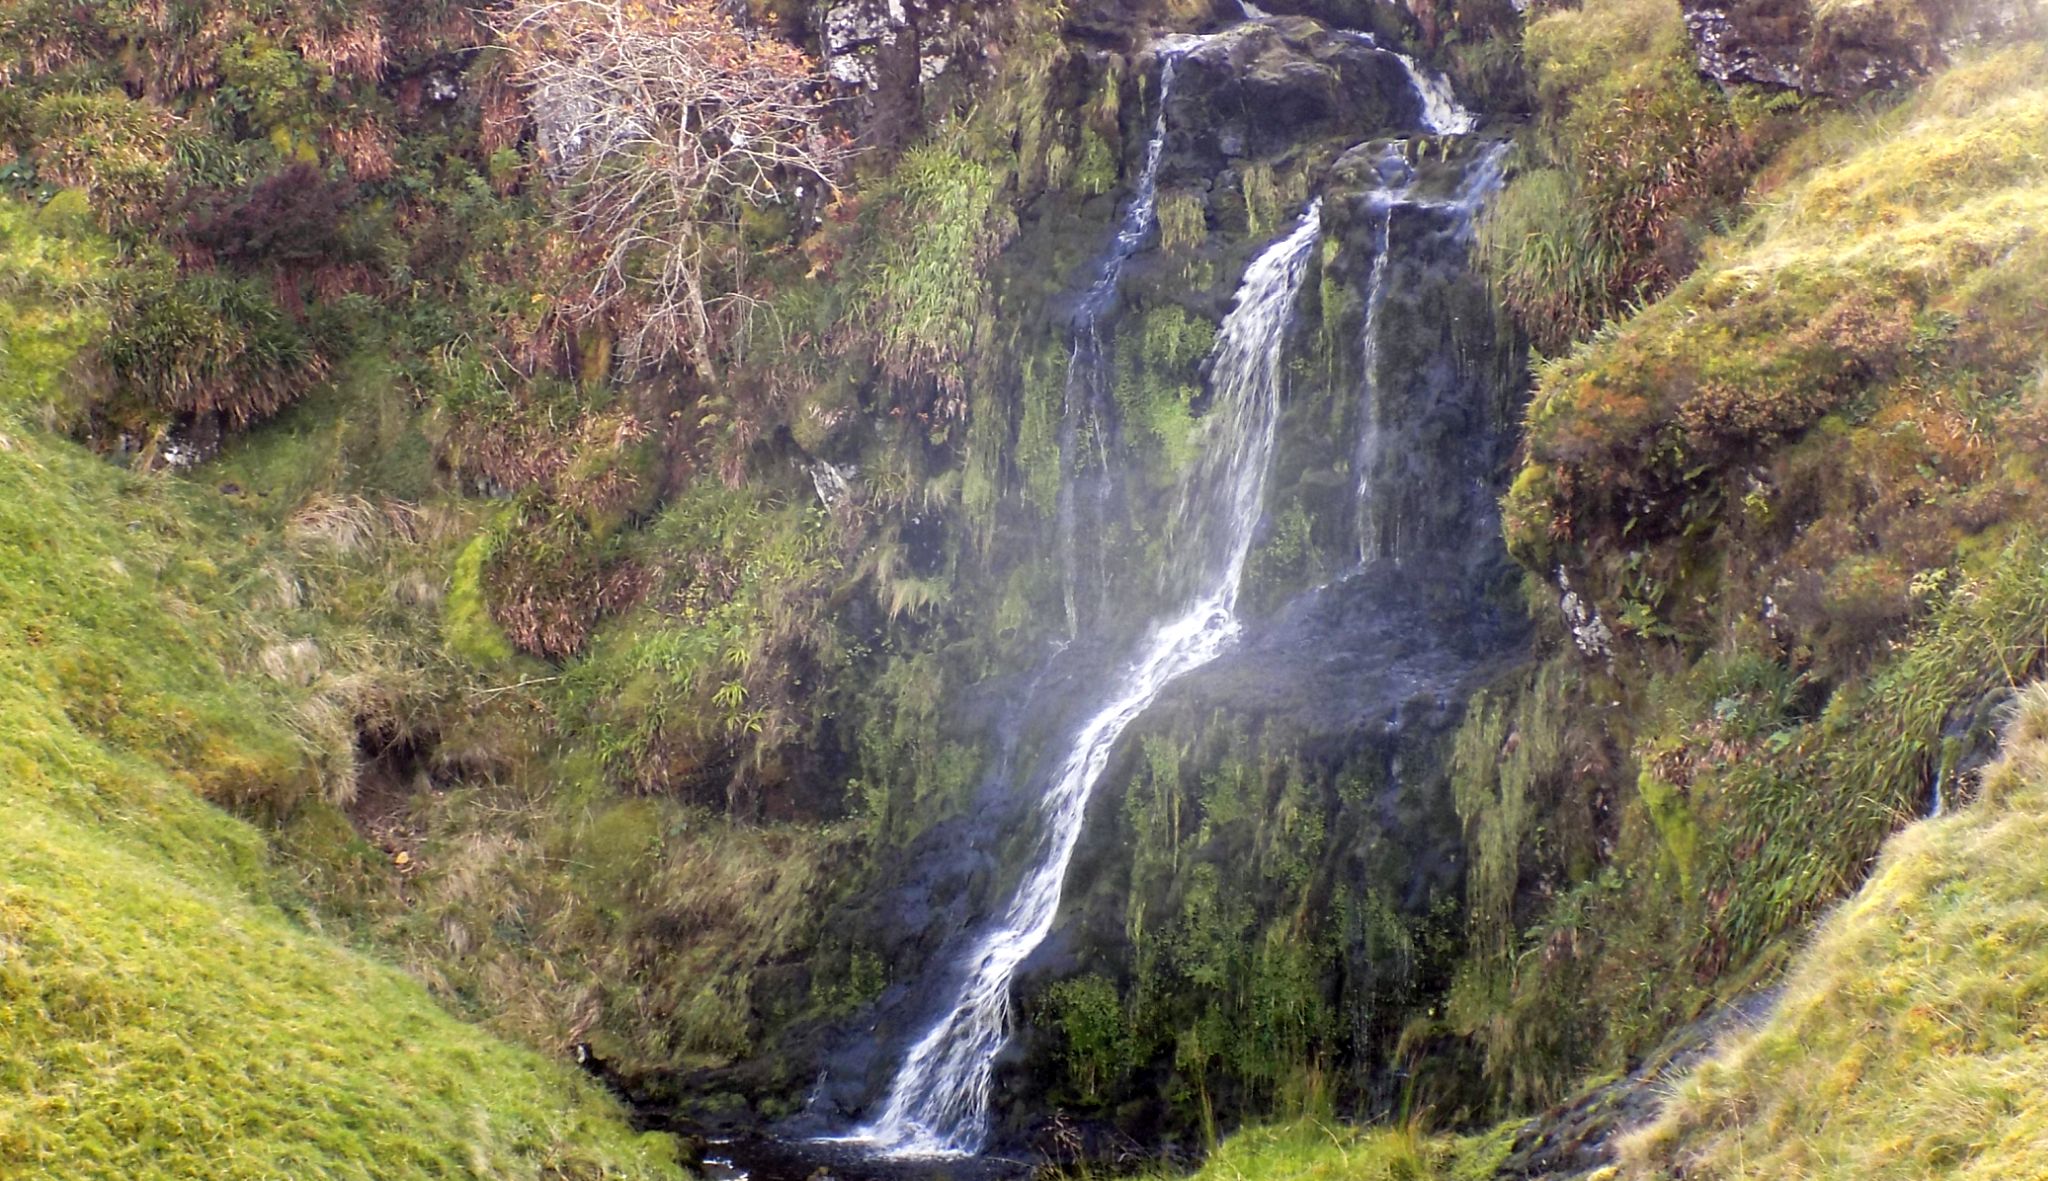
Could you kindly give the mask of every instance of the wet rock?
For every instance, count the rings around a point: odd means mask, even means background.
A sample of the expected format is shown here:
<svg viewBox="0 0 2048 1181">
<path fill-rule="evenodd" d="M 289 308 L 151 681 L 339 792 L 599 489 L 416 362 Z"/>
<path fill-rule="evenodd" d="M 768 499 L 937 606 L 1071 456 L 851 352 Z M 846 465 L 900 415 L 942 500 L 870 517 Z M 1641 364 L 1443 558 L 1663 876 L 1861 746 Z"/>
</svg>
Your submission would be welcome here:
<svg viewBox="0 0 2048 1181">
<path fill-rule="evenodd" d="M 1292 17 L 1247 23 L 1186 50 L 1179 62 L 1167 116 L 1170 133 L 1162 183 L 1212 177 L 1232 161 L 1273 159 L 1302 144 L 1341 134 L 1355 140 L 1363 128 L 1415 129 L 1421 127 L 1422 103 L 1399 60 L 1358 35 L 1332 30 L 1308 18 Z"/>
<path fill-rule="evenodd" d="M 1781 992 L 1771 987 L 1740 998 L 1685 1026 L 1627 1076 L 1591 1089 L 1528 1122 L 1518 1135 L 1507 1159 L 1497 1168 L 1496 1177 L 1518 1181 L 1571 1181 L 1612 1176 L 1620 1138 L 1655 1119 L 1666 1097 L 1681 1078 L 1731 1042 L 1761 1025 L 1775 1008 Z"/>
<path fill-rule="evenodd" d="M 1417 22 L 1407 7 L 1391 0 L 1267 0 L 1257 6 L 1265 12 L 1277 16 L 1295 15 L 1311 17 L 1333 27 L 1366 31 L 1391 42 L 1412 38 L 1417 31 Z"/>
<path fill-rule="evenodd" d="M 1995 44 L 2019 36 L 2040 35 L 2048 26 L 2048 12 L 2038 0 L 2020 0 L 1956 6 L 1921 4 L 1867 5 L 1831 13 L 1819 11 L 1810 0 L 1682 0 L 1682 8 L 1702 72 L 1718 81 L 1751 83 L 1846 99 L 1906 85 L 1945 65 L 1958 53 L 1978 44 Z"/>
</svg>

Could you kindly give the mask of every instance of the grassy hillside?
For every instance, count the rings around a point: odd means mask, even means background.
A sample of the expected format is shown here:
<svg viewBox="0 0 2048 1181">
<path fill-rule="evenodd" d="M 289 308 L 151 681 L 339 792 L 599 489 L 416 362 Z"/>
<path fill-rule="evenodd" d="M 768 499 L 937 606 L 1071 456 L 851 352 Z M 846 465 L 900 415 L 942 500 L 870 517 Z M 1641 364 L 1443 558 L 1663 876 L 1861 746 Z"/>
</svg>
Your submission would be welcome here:
<svg viewBox="0 0 2048 1181">
<path fill-rule="evenodd" d="M 1828 920 L 1792 972 L 1778 1013 L 1762 1029 L 1698 1071 L 1676 1096 L 1660 1123 L 1634 1141 L 1625 1153 L 1632 1174 L 1644 1177 L 1794 1177 L 1820 1179 L 2026 1178 L 2048 1175 L 2048 1010 L 2048 897 L 2042 888 L 2048 859 L 2048 686 L 2036 684 L 2021 694 L 2002 758 L 1987 774 L 1979 802 L 1899 835 L 1866 888 Z"/>
<path fill-rule="evenodd" d="M 103 318 L 84 284 L 101 252 L 90 235 L 48 232 L 11 207 L 0 219 L 0 611 L 0 897 L 0 1173 L 11 1178 L 537 1177 L 656 1178 L 680 1176 L 666 1140 L 632 1134 L 616 1105 L 573 1071 L 459 1022 L 403 974 L 308 931 L 292 918 L 258 831 L 209 801 L 275 812 L 334 791 L 353 774 L 320 739 L 316 694 L 287 674 L 257 608 L 268 535 L 234 525 L 216 496 L 169 477 L 132 475 L 43 429 L 70 383 L 89 379 L 75 352 Z"/>
<path fill-rule="evenodd" d="M 2048 586 L 2040 537 L 2048 242 L 2048 98 L 2040 44 L 2019 44 L 1961 63 L 1882 111 L 1819 113 L 1757 172 L 1740 226 L 1702 242 L 1698 269 L 1660 298 L 1542 367 L 1527 419 L 1526 463 L 1505 503 L 1506 531 L 1543 615 L 1578 627 L 1522 685 L 1475 710 L 1463 740 L 1461 805 L 1475 849 L 1470 891 L 1475 954 L 1451 1007 L 1453 1024 L 1483 1045 L 1496 1093 L 1546 1104 L 1586 1069 L 1617 1070 L 1703 1008 L 1781 963 L 1803 926 L 1862 882 L 1884 837 L 1926 807 L 1934 777 L 1988 741 L 1987 700 L 2037 668 L 2048 636 Z"/>
</svg>

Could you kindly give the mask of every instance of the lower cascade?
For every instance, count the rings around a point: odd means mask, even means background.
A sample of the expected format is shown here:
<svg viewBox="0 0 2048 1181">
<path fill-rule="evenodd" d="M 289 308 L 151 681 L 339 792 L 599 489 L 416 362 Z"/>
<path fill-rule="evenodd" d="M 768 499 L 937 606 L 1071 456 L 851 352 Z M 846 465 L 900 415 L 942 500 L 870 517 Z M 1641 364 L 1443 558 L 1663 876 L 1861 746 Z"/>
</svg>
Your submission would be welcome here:
<svg viewBox="0 0 2048 1181">
<path fill-rule="evenodd" d="M 1047 827 L 1035 862 L 997 924 L 975 942 L 966 959 L 967 975 L 952 1007 L 908 1052 L 879 1115 L 845 1139 L 890 1156 L 953 1157 L 977 1154 L 985 1145 L 994 1059 L 1010 1035 L 1010 987 L 1017 968 L 1049 934 L 1090 798 L 1122 734 L 1173 681 L 1215 659 L 1238 633 L 1237 596 L 1261 505 L 1276 434 L 1286 331 L 1321 227 L 1320 201 L 1312 202 L 1289 234 L 1266 249 L 1250 266 L 1212 354 L 1214 405 L 1207 419 L 1208 448 L 1180 502 L 1192 541 L 1187 557 L 1200 566 L 1207 588 L 1175 616 L 1157 625 L 1115 682 L 1113 694 L 1078 731 L 1043 803 Z"/>
</svg>

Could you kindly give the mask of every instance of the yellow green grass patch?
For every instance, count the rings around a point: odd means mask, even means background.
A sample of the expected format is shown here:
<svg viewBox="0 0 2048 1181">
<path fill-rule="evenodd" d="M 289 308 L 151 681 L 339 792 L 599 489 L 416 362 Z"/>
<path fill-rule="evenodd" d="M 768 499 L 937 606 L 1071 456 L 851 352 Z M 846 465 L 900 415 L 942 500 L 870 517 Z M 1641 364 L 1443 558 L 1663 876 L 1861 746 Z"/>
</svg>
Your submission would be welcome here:
<svg viewBox="0 0 2048 1181">
<path fill-rule="evenodd" d="M 2048 686 L 2036 685 L 2023 693 L 2002 761 L 1988 774 L 1981 801 L 1894 837 L 1874 878 L 1826 924 L 1793 969 L 1780 1010 L 1759 1032 L 1704 1067 L 1684 1086 L 1659 1124 L 1630 1143 L 1625 1155 L 1635 1176 L 1707 1180 L 1741 1177 L 1832 1179 L 2030 1178 L 2048 1170 L 2048 955 Z"/>
</svg>

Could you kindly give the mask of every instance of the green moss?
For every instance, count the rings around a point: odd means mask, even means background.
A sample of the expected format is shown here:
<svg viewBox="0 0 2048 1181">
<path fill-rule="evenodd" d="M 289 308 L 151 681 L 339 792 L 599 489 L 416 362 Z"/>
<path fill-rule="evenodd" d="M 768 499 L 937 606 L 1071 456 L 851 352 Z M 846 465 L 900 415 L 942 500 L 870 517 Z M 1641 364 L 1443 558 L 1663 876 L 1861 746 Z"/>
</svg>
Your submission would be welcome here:
<svg viewBox="0 0 2048 1181">
<path fill-rule="evenodd" d="M 1067 1074 L 1078 1083 L 1082 1102 L 1098 1101 L 1105 1086 L 1116 1086 L 1123 1074 L 1139 1064 L 1133 1052 L 1136 1043 L 1118 991 L 1111 981 L 1096 974 L 1056 982 L 1045 994 L 1046 1019 L 1060 1035 Z"/>
<path fill-rule="evenodd" d="M 1659 835 L 1665 853 L 1682 889 L 1690 889 L 1699 854 L 1700 826 L 1679 790 L 1646 768 L 1638 777 L 1638 791 L 1649 816 Z"/>
<path fill-rule="evenodd" d="M 81 423 L 86 413 L 86 348 L 104 334 L 109 319 L 107 292 L 111 247 L 94 231 L 80 227 L 57 230 L 49 223 L 70 221 L 66 216 L 47 216 L 51 206 L 76 208 L 82 196 L 75 190 L 65 190 L 38 214 L 13 201 L 0 201 L 0 404 L 29 413 L 47 427 L 70 430 Z"/>
<path fill-rule="evenodd" d="M 1117 161 L 1106 140 L 1091 127 L 1084 126 L 1081 131 L 1081 148 L 1070 183 L 1076 191 L 1090 195 L 1099 195 L 1114 190 L 1118 177 Z"/>
<path fill-rule="evenodd" d="M 1015 460 L 1022 474 L 1022 497 L 1042 517 L 1050 517 L 1055 510 L 1063 476 L 1058 435 L 1069 358 L 1049 337 L 1044 346 L 1026 357 L 1022 382 L 1022 401 Z"/>
<path fill-rule="evenodd" d="M 484 668 L 498 667 L 511 663 L 516 655 L 509 639 L 491 616 L 483 585 L 484 572 L 498 544 L 497 532 L 488 529 L 480 533 L 463 548 L 454 564 L 449 588 L 443 607 L 443 632 L 450 649 L 465 660 Z"/>
</svg>

